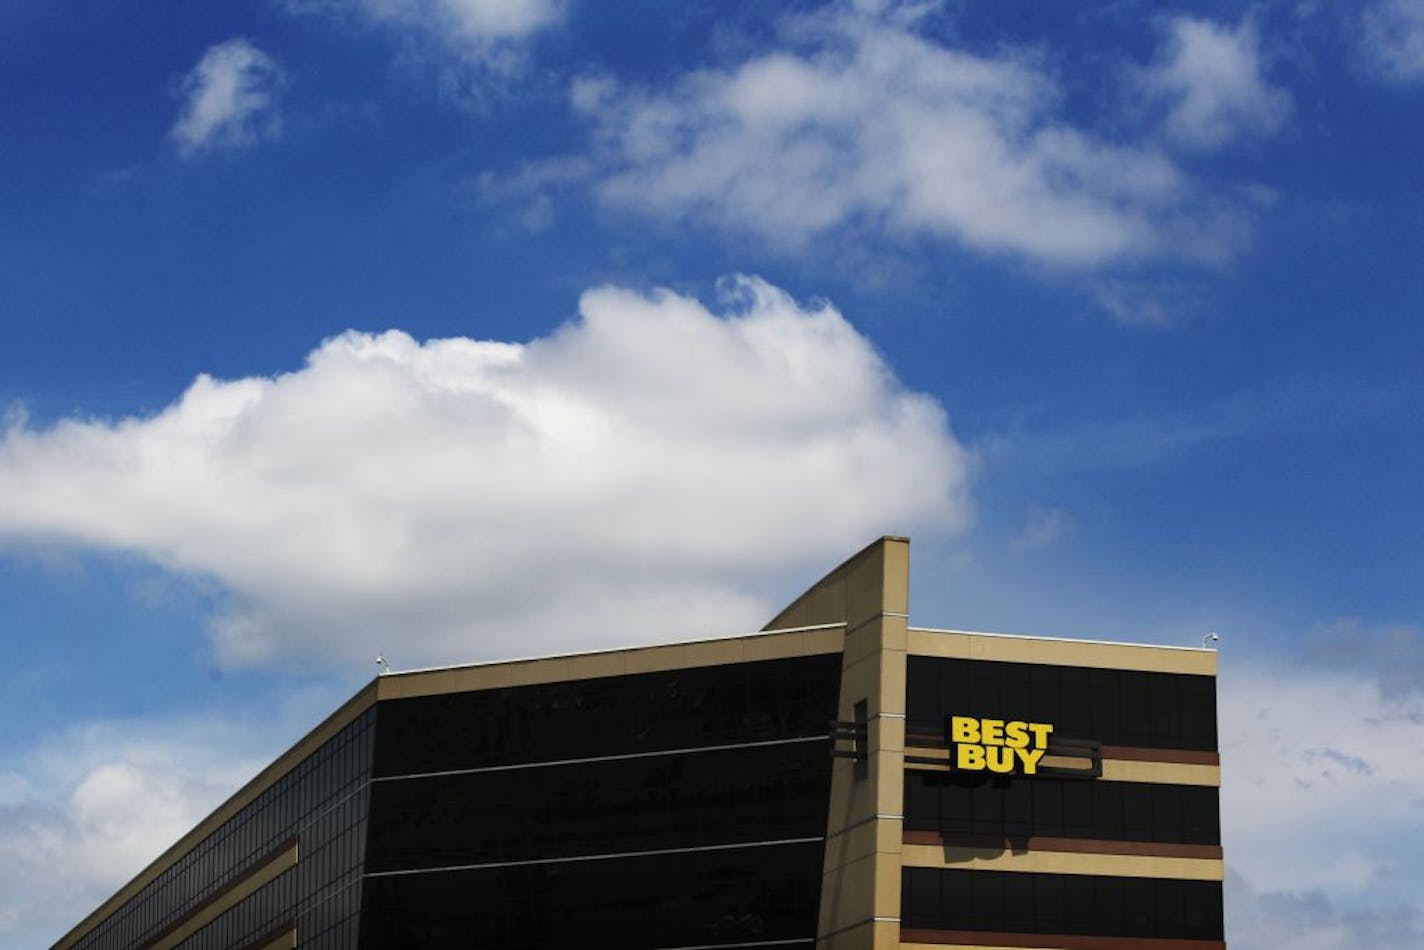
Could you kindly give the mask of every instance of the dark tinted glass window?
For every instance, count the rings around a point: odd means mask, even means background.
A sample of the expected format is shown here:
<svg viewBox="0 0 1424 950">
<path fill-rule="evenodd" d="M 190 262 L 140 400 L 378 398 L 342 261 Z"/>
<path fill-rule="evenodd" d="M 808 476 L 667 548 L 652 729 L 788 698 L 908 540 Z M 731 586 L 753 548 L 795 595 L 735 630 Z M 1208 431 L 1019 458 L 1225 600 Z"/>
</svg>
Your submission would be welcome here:
<svg viewBox="0 0 1424 950">
<path fill-rule="evenodd" d="M 375 775 L 383 776 L 827 734 L 829 720 L 835 718 L 841 658 L 835 654 L 489 690 L 381 702 Z"/>
<path fill-rule="evenodd" d="M 1212 845 L 1220 845 L 1218 789 L 1214 787 L 1064 779 L 1045 777 L 984 778 L 963 773 L 911 771 L 905 773 L 905 829 L 917 831 L 936 831 L 946 835 L 967 834 L 1009 838 L 1037 836 Z"/>
<path fill-rule="evenodd" d="M 902 871 L 902 928 L 909 929 L 945 930 L 1037 934 L 1091 935 L 1134 938 L 1222 940 L 1222 889 L 1220 882 L 1097 876 L 907 868 Z"/>
<path fill-rule="evenodd" d="M 299 856 L 297 863 L 214 919 L 181 945 L 187 950 L 200 950 L 248 946 L 296 925 L 304 947 L 350 947 L 356 936 L 374 731 L 375 710 L 370 710 L 328 740 L 195 846 L 80 940 L 77 947 L 98 950 L 125 950 L 144 945 L 181 925 L 187 917 L 223 899 L 244 877 L 296 842 Z"/>
<path fill-rule="evenodd" d="M 943 743 L 945 716 L 954 715 L 1039 721 L 1055 724 L 1055 736 L 1099 741 L 1107 745 L 1213 751 L 1217 746 L 1214 678 L 1208 676 L 1097 669 L 911 656 L 908 662 L 907 727 L 910 733 Z"/>
<path fill-rule="evenodd" d="M 813 843 L 372 878 L 367 881 L 361 946 L 388 948 L 498 947 L 507 950 L 578 947 L 635 950 L 643 948 L 733 945 L 749 949 L 782 941 L 814 941 L 821 872 L 822 846 Z"/>
<path fill-rule="evenodd" d="M 372 793 L 369 871 L 456 865 L 817 836 L 825 832 L 831 761 L 828 740 L 450 775 L 377 781 Z"/>
</svg>

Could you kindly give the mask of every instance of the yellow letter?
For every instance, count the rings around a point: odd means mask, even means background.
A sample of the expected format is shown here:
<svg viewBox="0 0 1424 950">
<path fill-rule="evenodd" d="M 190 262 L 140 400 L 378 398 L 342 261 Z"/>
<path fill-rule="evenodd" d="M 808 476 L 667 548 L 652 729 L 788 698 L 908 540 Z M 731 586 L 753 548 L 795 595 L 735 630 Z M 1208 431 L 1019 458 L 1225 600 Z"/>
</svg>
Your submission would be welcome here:
<svg viewBox="0 0 1424 950">
<path fill-rule="evenodd" d="M 978 720 L 972 717 L 955 716 L 951 718 L 951 742 L 956 744 L 967 743 L 976 743 L 980 742 Z"/>
<path fill-rule="evenodd" d="M 1000 746 L 1004 744 L 1004 720 L 986 718 L 982 720 L 982 742 L 987 745 Z"/>
<path fill-rule="evenodd" d="M 957 753 L 956 768 L 963 770 L 979 771 L 985 769 L 985 759 L 983 747 L 975 745 L 956 745 Z"/>
<path fill-rule="evenodd" d="M 1034 735 L 1034 747 L 1042 749 L 1046 748 L 1049 734 L 1053 731 L 1054 727 L 1050 724 L 1032 723 L 1026 723 L 1027 727 Z"/>
<path fill-rule="evenodd" d="M 986 747 L 987 765 L 990 770 L 997 773 L 1006 774 L 1010 773 L 1014 770 L 1016 754 L 1014 750 L 1002 747 Z"/>
<path fill-rule="evenodd" d="M 1029 744 L 1029 738 L 1026 728 L 1026 723 L 1022 721 L 1010 721 L 1005 726 L 1006 738 L 1005 745 L 1017 749 L 1027 748 Z"/>
<path fill-rule="evenodd" d="M 1020 749 L 1016 751 L 1022 765 L 1022 775 L 1032 775 L 1036 774 L 1037 767 L 1039 762 L 1046 753 L 1043 749 Z"/>
</svg>

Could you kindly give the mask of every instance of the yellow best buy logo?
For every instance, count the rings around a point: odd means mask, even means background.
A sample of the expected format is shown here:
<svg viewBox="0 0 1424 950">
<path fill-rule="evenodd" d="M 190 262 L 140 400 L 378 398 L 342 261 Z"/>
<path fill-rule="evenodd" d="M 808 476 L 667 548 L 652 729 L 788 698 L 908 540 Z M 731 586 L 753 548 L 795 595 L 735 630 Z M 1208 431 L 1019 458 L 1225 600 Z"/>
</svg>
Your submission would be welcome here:
<svg viewBox="0 0 1424 950">
<path fill-rule="evenodd" d="M 1009 774 L 1016 772 L 1025 775 L 1034 775 L 1047 749 L 1048 739 L 1054 728 L 1051 724 L 958 716 L 950 716 L 951 769 Z"/>
</svg>

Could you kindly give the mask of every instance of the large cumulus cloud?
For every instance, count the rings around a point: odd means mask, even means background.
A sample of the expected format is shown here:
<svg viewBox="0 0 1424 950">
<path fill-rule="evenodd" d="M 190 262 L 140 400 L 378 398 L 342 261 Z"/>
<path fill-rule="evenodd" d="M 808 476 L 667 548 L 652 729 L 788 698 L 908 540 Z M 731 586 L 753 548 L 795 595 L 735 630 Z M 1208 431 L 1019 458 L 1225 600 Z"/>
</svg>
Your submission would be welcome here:
<svg viewBox="0 0 1424 950">
<path fill-rule="evenodd" d="M 260 663 L 291 654 L 345 660 L 386 650 L 400 666 L 754 629 L 797 586 L 834 557 L 885 531 L 951 531 L 966 517 L 967 463 L 938 403 L 904 388 L 868 342 L 829 304 L 804 307 L 763 281 L 732 281 L 724 315 L 688 297 L 604 287 L 584 294 L 578 319 L 531 343 L 508 343 L 459 338 L 418 342 L 402 332 L 346 333 L 320 344 L 300 370 L 276 376 L 223 381 L 201 376 L 173 404 L 152 416 L 117 420 L 67 419 L 45 429 L 14 422 L 0 441 L 0 538 L 132 552 L 182 574 L 219 580 L 230 598 L 213 623 L 213 647 L 224 664 Z"/>
</svg>

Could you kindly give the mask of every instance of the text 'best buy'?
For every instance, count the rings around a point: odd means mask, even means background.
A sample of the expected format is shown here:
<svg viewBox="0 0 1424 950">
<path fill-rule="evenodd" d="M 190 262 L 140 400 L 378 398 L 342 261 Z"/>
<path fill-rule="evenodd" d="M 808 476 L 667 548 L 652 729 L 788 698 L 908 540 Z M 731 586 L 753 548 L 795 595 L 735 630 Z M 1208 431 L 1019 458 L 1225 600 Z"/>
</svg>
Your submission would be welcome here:
<svg viewBox="0 0 1424 950">
<path fill-rule="evenodd" d="M 968 771 L 986 771 L 1003 774 L 1018 773 L 1025 775 L 1034 775 L 1047 749 L 1048 739 L 1054 727 L 1048 724 L 1023 721 L 959 716 L 949 716 L 952 769 Z"/>
</svg>

